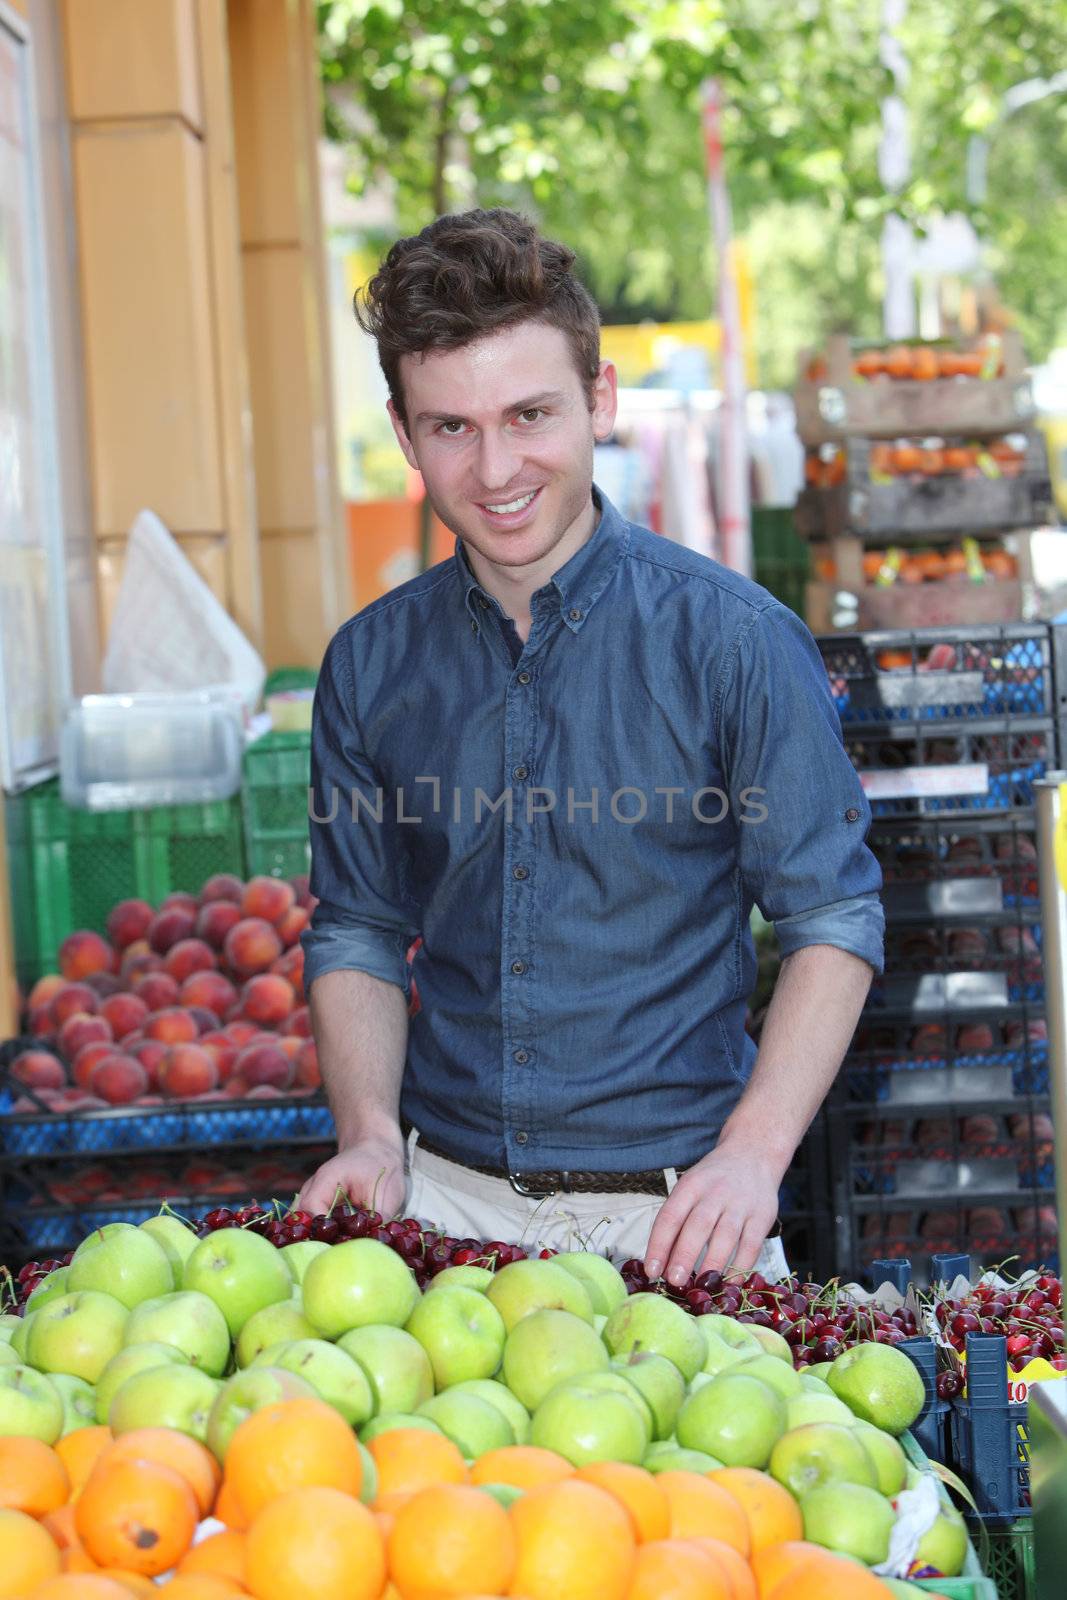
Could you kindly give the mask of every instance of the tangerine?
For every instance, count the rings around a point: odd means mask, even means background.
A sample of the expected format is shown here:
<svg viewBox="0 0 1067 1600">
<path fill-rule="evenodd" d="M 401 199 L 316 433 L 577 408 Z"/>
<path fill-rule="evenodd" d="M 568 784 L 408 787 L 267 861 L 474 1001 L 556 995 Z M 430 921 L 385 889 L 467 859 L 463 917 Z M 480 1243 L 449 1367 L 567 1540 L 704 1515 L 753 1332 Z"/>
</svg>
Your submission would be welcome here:
<svg viewBox="0 0 1067 1600">
<path fill-rule="evenodd" d="M 374 1503 L 376 1508 L 392 1509 L 386 1497 L 410 1494 L 424 1488 L 443 1483 L 461 1484 L 470 1481 L 467 1466 L 457 1446 L 444 1436 L 421 1429 L 392 1429 L 376 1436 L 367 1446 L 378 1470 L 378 1497 Z"/>
<path fill-rule="evenodd" d="M 447 1484 L 433 1486 L 415 1493 L 397 1512 L 386 1543 L 389 1576 L 404 1600 L 436 1600 L 440 1597 L 462 1595 L 474 1590 L 505 1595 L 516 1565 L 515 1535 L 507 1512 L 491 1495 L 471 1486 Z"/>
<path fill-rule="evenodd" d="M 224 1477 L 219 1489 L 214 1512 L 215 1517 L 229 1529 L 242 1532 L 247 1531 L 249 1519 L 243 1512 L 232 1484 Z"/>
<path fill-rule="evenodd" d="M 517 1541 L 517 1562 L 511 1593 L 533 1600 L 625 1600 L 633 1574 L 637 1545 L 629 1512 L 608 1492 L 574 1477 L 528 1491 L 515 1502 L 509 1512 Z"/>
<path fill-rule="evenodd" d="M 246 1537 L 244 1533 L 227 1528 L 195 1543 L 178 1563 L 179 1575 L 203 1573 L 224 1578 L 239 1586 L 244 1586 L 246 1571 Z"/>
<path fill-rule="evenodd" d="M 734 1547 L 721 1540 L 702 1537 L 690 1541 L 714 1557 L 731 1584 L 732 1600 L 759 1600 L 756 1582 L 749 1564 Z"/>
<path fill-rule="evenodd" d="M 108 1426 L 97 1425 L 75 1430 L 61 1438 L 54 1447 L 70 1478 L 72 1499 L 77 1496 L 104 1449 L 113 1442 L 113 1436 Z"/>
<path fill-rule="evenodd" d="M 470 1469 L 470 1481 L 474 1484 L 504 1483 L 525 1490 L 575 1475 L 575 1467 L 562 1456 L 553 1451 L 541 1447 L 528 1445 L 511 1445 L 488 1451 L 475 1460 Z"/>
<path fill-rule="evenodd" d="M 755 1579 L 760 1600 L 768 1600 L 776 1588 L 786 1579 L 792 1581 L 803 1572 L 812 1571 L 816 1577 L 823 1573 L 834 1573 L 834 1563 L 840 1559 L 821 1547 L 802 1540 L 792 1540 L 762 1547 L 752 1555 L 750 1564 Z M 850 1563 L 852 1571 L 858 1573 L 863 1570 L 855 1563 Z"/>
<path fill-rule="evenodd" d="M 166 1586 L 170 1592 L 167 1600 L 231 1600 L 246 1594 L 245 1590 L 237 1584 L 216 1574 L 202 1573 L 189 1573 L 171 1578 Z"/>
<path fill-rule="evenodd" d="M 141 1460 L 119 1460 L 113 1463 L 100 1461 L 85 1485 L 75 1507 L 75 1530 L 89 1556 L 100 1565 L 121 1567 L 148 1577 L 155 1577 L 175 1565 L 189 1547 L 199 1519 L 196 1497 L 186 1480 L 170 1466 Z"/>
<path fill-rule="evenodd" d="M 0 1507 L 19 1510 L 39 1519 L 63 1506 L 70 1497 L 71 1484 L 67 1469 L 53 1448 L 34 1437 L 8 1435 L 0 1437 Z"/>
<path fill-rule="evenodd" d="M 789 1491 L 768 1474 L 749 1467 L 727 1467 L 709 1472 L 709 1478 L 726 1490 L 741 1504 L 748 1523 L 752 1553 L 769 1545 L 803 1538 L 803 1521 L 796 1501 Z"/>
<path fill-rule="evenodd" d="M 4 1558 L 0 1566 L 0 1600 L 11 1600 L 28 1595 L 37 1587 L 60 1574 L 60 1553 L 50 1534 L 36 1519 L 17 1509 L 1 1508 L 0 1513 L 0 1547 Z"/>
<path fill-rule="evenodd" d="M 378 1600 L 387 1579 L 383 1544 L 373 1514 L 354 1497 L 331 1487 L 302 1487 L 277 1496 L 258 1513 L 247 1535 L 247 1587 L 258 1600 Z"/>
<path fill-rule="evenodd" d="M 637 1549 L 632 1581 L 626 1592 L 626 1600 L 732 1600 L 732 1588 L 723 1570 L 709 1553 L 701 1549 L 695 1541 L 668 1538 L 648 1542 Z"/>
<path fill-rule="evenodd" d="M 51 1578 L 33 1591 L 33 1600 L 128 1600 L 130 1591 L 111 1578 L 101 1573 L 72 1573 Z"/>
<path fill-rule="evenodd" d="M 243 1515 L 253 1520 L 261 1509 L 279 1495 L 300 1488 L 320 1487 L 333 1489 L 358 1497 L 363 1471 L 358 1443 L 351 1429 L 338 1412 L 318 1398 L 297 1398 L 265 1406 L 248 1416 L 233 1433 L 226 1455 L 225 1476 Z"/>
<path fill-rule="evenodd" d="M 206 1517 L 213 1508 L 221 1480 L 221 1469 L 207 1447 L 189 1435 L 169 1427 L 146 1427 L 123 1433 L 104 1451 L 101 1460 L 104 1464 L 133 1459 L 162 1463 L 176 1471 L 187 1481 L 196 1498 L 201 1516 Z"/>
<path fill-rule="evenodd" d="M 657 1480 L 666 1493 L 669 1504 L 669 1538 L 680 1538 L 708 1536 L 732 1545 L 744 1556 L 748 1557 L 751 1541 L 747 1516 L 740 1501 L 723 1486 L 700 1474 L 686 1471 L 668 1471 L 659 1474 Z"/>
<path fill-rule="evenodd" d="M 580 1469 L 576 1476 L 605 1490 L 621 1502 L 630 1515 L 638 1541 L 665 1540 L 668 1536 L 670 1513 L 668 1498 L 657 1478 L 646 1469 L 623 1462 L 602 1461 L 587 1464 Z"/>
</svg>

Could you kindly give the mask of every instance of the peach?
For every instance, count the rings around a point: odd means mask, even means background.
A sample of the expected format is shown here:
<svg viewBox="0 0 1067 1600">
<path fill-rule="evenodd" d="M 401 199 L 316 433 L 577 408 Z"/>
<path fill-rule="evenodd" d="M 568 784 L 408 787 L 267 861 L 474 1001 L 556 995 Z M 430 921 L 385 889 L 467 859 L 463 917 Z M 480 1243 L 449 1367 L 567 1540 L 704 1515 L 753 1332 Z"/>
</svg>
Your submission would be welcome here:
<svg viewBox="0 0 1067 1600">
<path fill-rule="evenodd" d="M 294 1077 L 294 1065 L 277 1045 L 253 1043 L 240 1052 L 235 1065 L 235 1076 L 239 1077 L 252 1088 L 267 1084 L 282 1088 L 288 1087 Z"/>
<path fill-rule="evenodd" d="M 302 908 L 309 909 L 308 903 L 311 899 L 309 875 L 305 874 L 291 876 L 288 881 L 294 892 L 296 904 Z"/>
<path fill-rule="evenodd" d="M 256 1037 L 259 1031 L 255 1025 L 245 1020 L 235 1020 L 228 1023 L 223 1030 L 226 1036 L 236 1044 L 238 1049 L 242 1049 Z"/>
<path fill-rule="evenodd" d="M 244 919 L 235 925 L 225 937 L 224 953 L 227 964 L 236 975 L 245 978 L 267 970 L 282 953 L 281 939 L 269 921 L 256 917 Z"/>
<path fill-rule="evenodd" d="M 314 1088 L 321 1086 L 321 1077 L 315 1041 L 310 1038 L 301 1041 L 295 1064 L 295 1082 L 298 1086 Z"/>
<path fill-rule="evenodd" d="M 176 981 L 164 972 L 149 972 L 135 979 L 133 986 L 134 993 L 144 1001 L 151 1011 L 159 1010 L 175 1005 L 179 999 L 180 987 Z"/>
<path fill-rule="evenodd" d="M 182 1187 L 190 1192 L 209 1193 L 217 1183 L 225 1179 L 227 1175 L 226 1169 L 217 1163 L 202 1160 L 189 1162 L 182 1170 L 180 1180 Z"/>
<path fill-rule="evenodd" d="M 271 923 L 277 923 L 295 903 L 295 892 L 290 884 L 284 879 L 260 875 L 249 880 L 244 889 L 241 900 L 241 908 L 244 918 L 261 918 Z"/>
<path fill-rule="evenodd" d="M 216 1013 L 208 1007 L 196 1005 L 184 1007 L 196 1023 L 200 1035 L 217 1029 L 220 1019 Z"/>
<path fill-rule="evenodd" d="M 136 1099 L 147 1090 L 147 1077 L 141 1064 L 134 1057 L 118 1053 L 106 1057 L 94 1066 L 90 1075 L 90 1091 L 109 1104 L 126 1104 Z"/>
<path fill-rule="evenodd" d="M 303 984 L 304 954 L 302 947 L 299 943 L 286 950 L 269 968 L 272 973 L 285 978 L 294 988 L 298 1001 L 303 1001 L 305 997 Z"/>
<path fill-rule="evenodd" d="M 243 1098 L 248 1092 L 248 1083 L 238 1075 L 232 1074 L 226 1081 L 223 1088 L 223 1092 L 226 1098 Z"/>
<path fill-rule="evenodd" d="M 86 985 L 90 987 L 99 1000 L 103 1000 L 111 996 L 122 992 L 124 985 L 118 976 L 112 973 L 99 972 L 90 975 L 85 979 Z"/>
<path fill-rule="evenodd" d="M 162 912 L 174 909 L 183 909 L 193 914 L 197 911 L 200 903 L 198 896 L 188 891 L 179 891 L 175 890 L 168 894 L 160 903 L 158 910 Z"/>
<path fill-rule="evenodd" d="M 10 1067 L 11 1076 L 18 1082 L 33 1089 L 50 1088 L 65 1088 L 68 1080 L 63 1065 L 58 1058 L 49 1052 L 37 1050 L 26 1050 L 16 1056 Z"/>
<path fill-rule="evenodd" d="M 219 873 L 209 878 L 202 887 L 200 894 L 200 902 L 202 906 L 215 902 L 232 902 L 239 905 L 244 891 L 244 882 L 233 874 Z"/>
<path fill-rule="evenodd" d="M 127 988 L 132 988 L 138 977 L 154 972 L 163 972 L 163 958 L 151 951 L 146 941 L 138 941 L 124 952 L 120 969 L 120 977 Z"/>
<path fill-rule="evenodd" d="M 295 1064 L 301 1046 L 303 1042 L 298 1036 L 274 1036 L 274 1044 Z"/>
<path fill-rule="evenodd" d="M 310 1037 L 312 1032 L 309 1008 L 305 1004 L 294 1009 L 286 1020 L 281 1030 L 283 1034 L 306 1038 Z"/>
<path fill-rule="evenodd" d="M 148 1015 L 150 1009 L 143 997 L 133 993 L 118 993 L 104 1000 L 99 1009 L 99 1014 L 107 1020 L 111 1027 L 115 1038 L 121 1039 L 140 1028 Z"/>
<path fill-rule="evenodd" d="M 198 914 L 195 925 L 195 934 L 215 951 L 222 951 L 227 933 L 243 919 L 239 905 L 229 900 L 217 900 L 205 905 Z"/>
<path fill-rule="evenodd" d="M 272 1084 L 261 1083 L 249 1088 L 247 1098 L 263 1099 L 280 1097 L 282 1092 L 280 1088 Z"/>
<path fill-rule="evenodd" d="M 49 1091 L 41 1090 L 35 1092 L 38 1098 L 32 1098 L 28 1095 L 20 1095 L 13 1100 L 11 1107 L 12 1113 L 17 1115 L 26 1114 L 42 1114 L 42 1105 L 39 1101 L 43 1102 L 44 1106 L 48 1108 L 48 1102 L 45 1098 Z"/>
<path fill-rule="evenodd" d="M 71 1061 L 83 1046 L 94 1041 L 110 1042 L 113 1038 L 112 1029 L 104 1018 L 86 1013 L 76 1013 L 65 1021 L 58 1034 L 58 1047 L 65 1060 Z"/>
<path fill-rule="evenodd" d="M 164 955 L 177 943 L 192 936 L 196 919 L 195 910 L 184 906 L 175 906 L 168 909 L 161 909 L 149 926 L 147 937 L 151 950 L 160 955 Z"/>
<path fill-rule="evenodd" d="M 221 1030 L 202 1034 L 197 1041 L 199 1046 L 210 1054 L 216 1065 L 220 1084 L 225 1084 L 230 1077 L 239 1052 L 238 1046 Z"/>
<path fill-rule="evenodd" d="M 294 1009 L 296 999 L 293 987 L 283 977 L 261 974 L 249 979 L 241 991 L 241 1009 L 243 1017 L 264 1026 L 282 1023 Z"/>
<path fill-rule="evenodd" d="M 277 921 L 275 925 L 283 943 L 287 948 L 295 944 L 310 920 L 310 916 L 307 910 L 295 904 Z"/>
<path fill-rule="evenodd" d="M 77 1013 L 93 1014 L 97 1012 L 99 1003 L 95 992 L 87 985 L 83 983 L 64 984 L 63 989 L 56 993 L 51 1002 L 51 1014 L 55 1025 L 58 1029 L 71 1016 Z"/>
<path fill-rule="evenodd" d="M 133 943 L 144 940 L 155 915 L 152 907 L 143 899 L 129 899 L 118 902 L 110 911 L 106 920 L 106 929 L 109 938 L 117 950 L 124 951 Z"/>
<path fill-rule="evenodd" d="M 55 1028 L 51 1004 L 36 1006 L 30 1010 L 27 1024 L 30 1035 L 39 1038 L 50 1037 L 54 1034 Z"/>
<path fill-rule="evenodd" d="M 159 1069 L 159 1085 L 166 1098 L 190 1098 L 217 1088 L 219 1080 L 217 1068 L 210 1054 L 195 1044 L 175 1044 L 169 1048 Z"/>
<path fill-rule="evenodd" d="M 128 1047 L 127 1052 L 138 1060 L 145 1071 L 150 1091 L 157 1090 L 159 1070 L 166 1055 L 171 1047 L 163 1041 L 155 1039 L 144 1039 Z"/>
<path fill-rule="evenodd" d="M 186 1010 L 176 1007 L 171 1007 L 151 1013 L 145 1022 L 143 1031 L 146 1039 L 157 1040 L 170 1045 L 193 1042 L 198 1037 L 199 1029 L 196 1022 Z"/>
<path fill-rule="evenodd" d="M 26 1001 L 27 1008 L 31 1010 L 37 1007 L 46 1005 L 53 1000 L 60 990 L 65 986 L 66 981 L 60 974 L 47 974 L 38 979 L 31 989 Z"/>
<path fill-rule="evenodd" d="M 224 975 L 216 971 L 199 971 L 187 978 L 181 986 L 179 998 L 182 1005 L 203 1007 L 213 1013 L 216 1021 L 211 1024 L 213 1028 L 236 1001 L 238 997 L 236 988 Z"/>
<path fill-rule="evenodd" d="M 164 969 L 179 985 L 195 973 L 201 971 L 213 971 L 218 967 L 215 953 L 207 943 L 197 938 L 193 937 L 180 941 L 171 947 L 164 959 Z"/>
<path fill-rule="evenodd" d="M 115 953 L 109 943 L 96 932 L 89 930 L 77 930 L 64 939 L 60 946 L 58 956 L 61 974 L 68 980 L 82 979 L 95 972 L 107 972 L 113 970 Z"/>
<path fill-rule="evenodd" d="M 104 1057 L 115 1053 L 113 1041 L 96 1040 L 83 1045 L 73 1058 L 71 1065 L 71 1074 L 74 1084 L 83 1090 L 88 1090 L 91 1069 Z"/>
</svg>

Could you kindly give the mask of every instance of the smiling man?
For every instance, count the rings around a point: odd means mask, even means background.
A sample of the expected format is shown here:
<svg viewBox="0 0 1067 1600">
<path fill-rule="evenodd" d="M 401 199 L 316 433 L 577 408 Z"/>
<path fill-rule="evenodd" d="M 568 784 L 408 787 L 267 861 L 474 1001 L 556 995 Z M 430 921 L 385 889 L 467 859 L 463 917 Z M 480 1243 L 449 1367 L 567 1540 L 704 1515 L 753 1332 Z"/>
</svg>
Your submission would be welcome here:
<svg viewBox="0 0 1067 1600">
<path fill-rule="evenodd" d="M 495 209 L 442 218 L 393 247 L 356 310 L 378 345 L 395 433 L 439 517 L 456 535 L 455 556 L 387 594 L 346 623 L 329 645 L 316 694 L 312 760 L 312 889 L 320 900 L 304 943 L 313 1024 L 340 1147 L 303 1188 L 301 1204 L 324 1210 L 340 1192 L 389 1213 L 405 1208 L 462 1236 L 571 1242 L 643 1258 L 649 1274 L 683 1282 L 695 1264 L 785 1270 L 775 1227 L 781 1178 L 836 1073 L 883 950 L 879 868 L 863 842 L 870 813 L 843 746 L 820 655 L 800 621 L 757 585 L 622 518 L 593 484 L 594 444 L 611 436 L 616 408 L 615 370 L 599 356 L 599 316 L 566 251 L 516 214 Z M 744 1027 L 756 967 L 748 919 L 754 902 L 775 925 L 785 959 L 757 1053 Z M 407 947 L 418 934 L 419 1011 L 409 1022 Z"/>
</svg>

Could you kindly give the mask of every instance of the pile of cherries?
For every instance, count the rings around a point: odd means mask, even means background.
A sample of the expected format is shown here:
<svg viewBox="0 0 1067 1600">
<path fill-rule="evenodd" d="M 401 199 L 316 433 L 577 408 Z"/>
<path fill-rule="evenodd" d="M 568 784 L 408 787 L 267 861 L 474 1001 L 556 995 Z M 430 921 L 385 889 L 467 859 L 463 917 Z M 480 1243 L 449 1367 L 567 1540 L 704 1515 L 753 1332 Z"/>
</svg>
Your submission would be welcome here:
<svg viewBox="0 0 1067 1600">
<path fill-rule="evenodd" d="M 962 1297 L 937 1301 L 934 1312 L 944 1344 L 961 1355 L 965 1353 L 967 1334 L 1004 1335 L 1008 1362 L 1012 1370 L 1019 1373 L 1032 1359 L 1045 1358 L 1056 1371 L 1067 1371 L 1062 1304 L 1062 1280 L 1052 1273 L 1042 1273 L 1027 1283 L 1002 1287 L 982 1282 Z M 940 1399 L 951 1399 L 963 1391 L 963 1376 L 957 1368 L 951 1368 L 938 1374 L 937 1386 Z"/>
</svg>

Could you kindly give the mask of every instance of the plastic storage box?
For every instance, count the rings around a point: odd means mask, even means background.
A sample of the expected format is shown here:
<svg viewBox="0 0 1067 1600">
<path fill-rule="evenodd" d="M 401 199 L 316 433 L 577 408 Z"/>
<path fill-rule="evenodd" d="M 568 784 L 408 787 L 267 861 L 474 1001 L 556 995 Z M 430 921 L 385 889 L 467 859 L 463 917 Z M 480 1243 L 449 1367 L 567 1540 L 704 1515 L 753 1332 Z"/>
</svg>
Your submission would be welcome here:
<svg viewBox="0 0 1067 1600">
<path fill-rule="evenodd" d="M 172 694 L 156 693 L 87 696 L 70 707 L 64 722 L 60 751 L 61 792 L 67 805 L 100 811 L 219 801 L 234 795 L 240 787 L 244 734 L 240 701 L 231 692 L 206 690 Z"/>
</svg>

